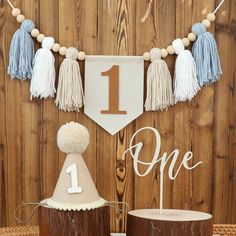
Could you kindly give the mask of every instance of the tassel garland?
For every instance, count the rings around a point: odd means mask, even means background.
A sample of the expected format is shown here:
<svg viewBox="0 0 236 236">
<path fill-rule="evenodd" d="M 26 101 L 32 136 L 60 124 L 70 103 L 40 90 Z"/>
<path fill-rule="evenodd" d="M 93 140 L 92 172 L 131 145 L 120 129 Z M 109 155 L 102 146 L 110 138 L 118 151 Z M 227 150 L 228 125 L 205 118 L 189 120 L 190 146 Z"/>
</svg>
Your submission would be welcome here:
<svg viewBox="0 0 236 236">
<path fill-rule="evenodd" d="M 222 72 L 219 55 L 217 49 L 217 45 L 215 40 L 213 36 L 210 32 L 207 32 L 206 27 L 201 23 L 197 23 L 192 26 L 192 32 L 197 35 L 197 40 L 194 42 L 192 50 L 193 56 L 195 60 L 197 68 L 197 75 L 198 81 L 200 86 L 208 85 L 218 80 L 219 80 L 220 76 Z"/>
<path fill-rule="evenodd" d="M 23 80 L 27 79 L 31 79 L 32 75 L 32 66 L 34 55 L 34 44 L 31 37 L 30 33 L 35 27 L 34 23 L 30 20 L 27 19 L 22 22 L 20 29 L 17 30 L 14 34 L 11 43 L 10 47 L 9 60 L 8 73 L 11 77 L 12 79 L 15 78 L 21 79 Z"/>
<path fill-rule="evenodd" d="M 60 109 L 64 111 L 78 111 L 78 113 L 80 109 L 83 105 L 83 91 L 81 78 L 79 65 L 77 61 L 76 60 L 78 57 L 78 52 L 77 48 L 69 47 L 66 53 L 66 57 L 63 61 L 60 67 L 59 74 L 59 80 L 58 84 L 56 102 L 55 100 L 56 105 Z"/>
<path fill-rule="evenodd" d="M 172 80 L 172 79 L 166 63 L 165 61 L 161 59 L 161 50 L 158 48 L 153 48 L 150 52 L 151 59 L 151 63 L 148 68 L 147 77 L 147 96 L 145 104 L 145 110 L 148 111 L 154 111 L 159 110 L 163 111 L 165 109 L 169 106 L 173 104 Z"/>
<path fill-rule="evenodd" d="M 184 45 L 181 39 L 177 39 L 172 42 L 172 45 L 177 55 L 175 66 L 174 83 L 174 91 L 175 103 L 190 100 L 194 97 L 199 90 L 200 88 L 198 84 L 196 73 L 196 65 L 193 57 L 190 51 L 185 49 Z"/>
<path fill-rule="evenodd" d="M 43 40 L 42 44 L 42 48 L 41 48 L 37 50 L 33 64 L 33 72 L 30 89 L 31 95 L 31 99 L 34 97 L 43 98 L 54 97 L 54 93 L 56 92 L 55 87 L 55 66 L 54 68 L 55 59 L 51 51 L 50 51 L 52 48 L 54 44 L 54 39 L 51 37 L 45 37 Z"/>
</svg>

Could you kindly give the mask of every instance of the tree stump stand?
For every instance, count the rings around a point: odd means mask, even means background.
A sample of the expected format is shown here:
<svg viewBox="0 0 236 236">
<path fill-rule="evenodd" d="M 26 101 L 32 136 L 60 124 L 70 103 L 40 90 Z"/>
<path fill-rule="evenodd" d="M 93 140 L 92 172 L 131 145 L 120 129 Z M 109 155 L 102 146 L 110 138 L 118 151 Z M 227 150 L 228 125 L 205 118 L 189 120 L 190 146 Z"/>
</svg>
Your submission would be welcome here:
<svg viewBox="0 0 236 236">
<path fill-rule="evenodd" d="M 84 210 L 78 211 L 65 211 L 41 206 L 39 210 L 39 228 L 40 236 L 100 236 L 110 236 L 110 226 L 109 211 L 109 207 L 106 206 L 95 209 L 83 211 Z"/>
<path fill-rule="evenodd" d="M 194 211 L 176 210 L 163 210 L 163 214 L 161 216 L 158 209 L 142 209 L 128 212 L 127 232 L 127 236 L 161 236 L 165 235 L 167 236 L 171 235 L 174 236 L 194 236 L 198 235 L 211 236 L 213 235 L 213 227 L 212 216 L 209 214 Z"/>
</svg>

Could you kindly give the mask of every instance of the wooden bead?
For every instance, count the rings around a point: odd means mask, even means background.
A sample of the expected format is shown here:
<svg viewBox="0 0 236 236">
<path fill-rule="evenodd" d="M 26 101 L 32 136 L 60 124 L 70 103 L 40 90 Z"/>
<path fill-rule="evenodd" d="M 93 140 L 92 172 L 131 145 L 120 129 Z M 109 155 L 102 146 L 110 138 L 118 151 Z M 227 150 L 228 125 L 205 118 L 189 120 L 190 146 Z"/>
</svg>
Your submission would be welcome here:
<svg viewBox="0 0 236 236">
<path fill-rule="evenodd" d="M 57 43 L 56 42 L 52 48 L 52 51 L 57 52 L 59 52 L 60 48 L 60 44 Z"/>
<path fill-rule="evenodd" d="M 25 19 L 25 16 L 21 14 L 19 15 L 18 15 L 16 19 L 18 23 L 22 23 Z"/>
<path fill-rule="evenodd" d="M 149 52 L 145 52 L 143 55 L 143 59 L 146 61 L 150 61 L 151 57 Z"/>
<path fill-rule="evenodd" d="M 21 10 L 18 8 L 14 8 L 12 11 L 12 15 L 15 17 L 19 16 L 21 14 Z"/>
<path fill-rule="evenodd" d="M 39 34 L 37 37 L 37 41 L 40 43 L 42 43 L 42 42 L 45 37 L 45 35 L 43 34 Z"/>
<path fill-rule="evenodd" d="M 207 16 L 207 18 L 210 22 L 214 22 L 216 18 L 216 17 L 213 13 L 209 13 Z"/>
<path fill-rule="evenodd" d="M 78 59 L 81 60 L 85 60 L 86 56 L 85 52 L 81 51 L 78 53 Z"/>
<path fill-rule="evenodd" d="M 39 30 L 35 28 L 35 30 L 34 28 L 31 32 L 31 36 L 35 38 L 40 34 Z"/>
<path fill-rule="evenodd" d="M 168 56 L 168 52 L 167 49 L 161 49 L 161 57 L 164 58 Z"/>
<path fill-rule="evenodd" d="M 188 39 L 192 42 L 196 40 L 196 35 L 193 33 L 189 33 L 188 35 Z"/>
<path fill-rule="evenodd" d="M 190 44 L 190 40 L 187 38 L 183 38 L 182 41 L 185 47 L 188 47 Z"/>
<path fill-rule="evenodd" d="M 211 23 L 208 19 L 204 19 L 202 22 L 203 25 L 207 28 L 209 28 L 211 24 Z"/>
<path fill-rule="evenodd" d="M 60 55 L 65 56 L 67 51 L 67 48 L 63 46 L 63 48 L 62 46 L 59 50 Z"/>
<path fill-rule="evenodd" d="M 175 52 L 175 51 L 172 45 L 171 45 L 167 47 L 167 50 L 169 55 L 173 55 Z"/>
</svg>

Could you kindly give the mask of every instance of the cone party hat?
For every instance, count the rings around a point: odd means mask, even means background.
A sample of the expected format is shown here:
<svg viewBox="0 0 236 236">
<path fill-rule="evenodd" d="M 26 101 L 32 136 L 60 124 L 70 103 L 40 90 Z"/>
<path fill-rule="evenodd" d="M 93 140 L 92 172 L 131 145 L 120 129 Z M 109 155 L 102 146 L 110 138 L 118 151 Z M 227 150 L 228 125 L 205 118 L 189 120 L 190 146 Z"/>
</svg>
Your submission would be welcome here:
<svg viewBox="0 0 236 236">
<path fill-rule="evenodd" d="M 100 197 L 87 167 L 85 163 L 81 154 L 85 151 L 89 143 L 89 135 L 88 131 L 85 127 L 78 123 L 72 122 L 64 125 L 59 129 L 57 137 L 57 144 L 61 151 L 67 153 L 66 159 L 63 166 L 54 191 L 52 197 L 43 201 L 45 203 L 50 207 L 62 210 L 88 210 L 97 208 L 105 205 L 106 201 Z"/>
</svg>

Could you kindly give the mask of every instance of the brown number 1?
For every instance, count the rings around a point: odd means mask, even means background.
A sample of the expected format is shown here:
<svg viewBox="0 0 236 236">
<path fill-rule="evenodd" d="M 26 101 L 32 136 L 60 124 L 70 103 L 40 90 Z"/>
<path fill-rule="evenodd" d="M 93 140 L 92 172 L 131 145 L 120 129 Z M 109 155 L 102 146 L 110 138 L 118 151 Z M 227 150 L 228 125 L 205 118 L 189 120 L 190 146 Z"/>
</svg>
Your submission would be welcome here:
<svg viewBox="0 0 236 236">
<path fill-rule="evenodd" d="M 102 72 L 101 73 L 102 76 L 106 76 L 109 77 L 109 106 L 108 110 L 101 110 L 101 114 L 127 114 L 127 111 L 120 111 L 119 108 L 119 65 L 113 65 L 108 71 Z"/>
</svg>

